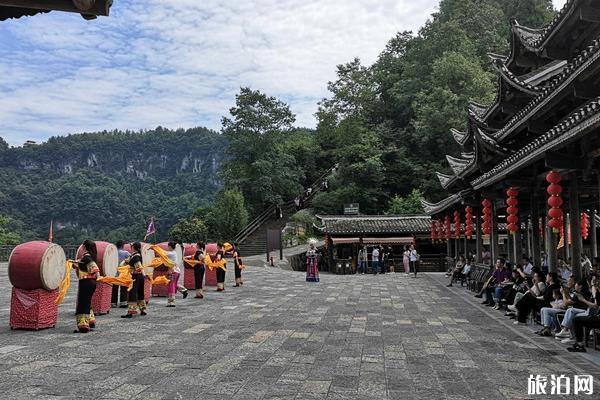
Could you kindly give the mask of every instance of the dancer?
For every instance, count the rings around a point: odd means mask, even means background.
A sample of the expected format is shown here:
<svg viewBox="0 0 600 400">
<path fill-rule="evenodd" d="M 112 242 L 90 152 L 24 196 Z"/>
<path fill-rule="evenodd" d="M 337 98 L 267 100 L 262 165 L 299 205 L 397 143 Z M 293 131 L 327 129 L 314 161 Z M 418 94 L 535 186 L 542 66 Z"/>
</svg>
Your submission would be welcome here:
<svg viewBox="0 0 600 400">
<path fill-rule="evenodd" d="M 202 242 L 198 242 L 196 246 L 196 251 L 193 258 L 196 262 L 194 266 L 194 272 L 195 292 L 196 294 L 194 298 L 203 299 L 203 283 L 205 271 L 204 258 L 205 260 L 205 251 L 204 253 L 205 244 Z"/>
<path fill-rule="evenodd" d="M 242 276 L 242 270 L 244 267 L 241 259 L 239 256 L 239 244 L 234 242 L 233 247 L 234 268 L 235 278 L 235 283 L 234 287 L 238 287 L 242 285 L 243 285 Z"/>
<path fill-rule="evenodd" d="M 131 318 L 138 313 L 138 309 L 141 316 L 147 315 L 146 308 L 146 304 L 144 296 L 144 283 L 145 277 L 141 253 L 141 242 L 134 242 L 131 246 L 134 252 L 129 258 L 124 261 L 129 266 L 133 281 L 132 287 L 129 291 L 128 298 L 128 309 L 127 313 L 120 318 Z"/>
<path fill-rule="evenodd" d="M 223 248 L 223 244 L 217 243 L 218 250 L 216 254 L 214 263 L 217 269 L 216 271 L 217 287 L 216 291 L 224 291 L 225 289 L 226 266 L 226 262 L 224 256 L 225 252 Z"/>
<path fill-rule="evenodd" d="M 172 262 L 173 266 L 169 272 L 169 282 L 167 288 L 167 307 L 175 307 L 175 296 L 178 291 L 182 293 L 184 299 L 187 297 L 188 293 L 187 289 L 185 287 L 178 284 L 179 279 L 181 272 L 181 268 L 183 261 L 180 257 L 176 250 L 177 243 L 170 241 L 168 244 L 168 250 L 167 255 Z"/>
<path fill-rule="evenodd" d="M 306 271 L 306 282 L 319 282 L 318 259 L 317 260 L 318 255 L 314 243 L 310 243 L 309 249 L 306 254 L 306 264 L 307 262 Z"/>
<path fill-rule="evenodd" d="M 73 265 L 76 270 L 79 283 L 77 295 L 76 315 L 77 329 L 73 332 L 86 333 L 91 329 L 95 328 L 96 322 L 94 314 L 91 305 L 92 297 L 96 288 L 96 280 L 100 272 L 97 263 L 97 251 L 95 242 L 88 239 L 83 242 L 84 253 L 81 259 Z"/>
<path fill-rule="evenodd" d="M 127 308 L 127 297 L 128 299 L 127 287 L 123 286 L 114 285 L 112 286 L 111 307 L 116 308 L 117 306 L 121 308 Z M 132 255 L 128 251 L 124 250 L 124 240 L 118 240 L 115 244 L 117 248 L 118 252 L 118 258 L 119 266 L 126 259 Z"/>
</svg>

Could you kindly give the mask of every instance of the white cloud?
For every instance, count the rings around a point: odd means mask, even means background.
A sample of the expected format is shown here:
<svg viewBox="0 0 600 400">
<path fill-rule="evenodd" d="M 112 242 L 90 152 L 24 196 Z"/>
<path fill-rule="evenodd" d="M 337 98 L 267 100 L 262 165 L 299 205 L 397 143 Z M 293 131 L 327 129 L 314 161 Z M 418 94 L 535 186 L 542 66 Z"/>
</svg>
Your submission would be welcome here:
<svg viewBox="0 0 600 400">
<path fill-rule="evenodd" d="M 438 0 L 257 0 L 251 1 L 197 0 L 150 0 L 133 2 L 116 0 L 109 17 L 87 22 L 77 15 L 55 12 L 0 23 L 0 135 L 15 146 L 29 139 L 42 140 L 52 135 L 107 129 L 143 129 L 157 126 L 178 127 L 207 126 L 218 130 L 221 118 L 234 103 L 234 97 L 241 86 L 250 86 L 282 99 L 290 104 L 299 125 L 313 126 L 317 102 L 326 95 L 326 82 L 335 79 L 335 66 L 358 56 L 366 64 L 372 63 L 388 41 L 398 30 L 418 30 L 437 6 Z M 555 0 L 555 6 L 561 7 L 564 0 Z"/>
<path fill-rule="evenodd" d="M 116 0 L 109 17 L 85 22 L 80 16 L 55 12 L 30 18 L 5 21 L 0 26 L 0 135 L 15 146 L 29 139 L 45 139 L 51 135 L 105 129 L 143 129 L 161 125 L 176 128 L 202 125 L 218 129 L 221 118 L 234 103 L 234 97 L 241 86 L 250 86 L 287 101 L 298 116 L 298 124 L 313 127 L 317 101 L 326 95 L 326 82 L 335 78 L 335 66 L 358 56 L 366 63 L 373 62 L 388 40 L 399 30 L 417 30 L 434 10 L 437 1 L 414 2 L 409 0 L 308 0 L 259 0 L 243 2 L 179 0 L 166 2 L 161 0 L 130 2 Z"/>
</svg>

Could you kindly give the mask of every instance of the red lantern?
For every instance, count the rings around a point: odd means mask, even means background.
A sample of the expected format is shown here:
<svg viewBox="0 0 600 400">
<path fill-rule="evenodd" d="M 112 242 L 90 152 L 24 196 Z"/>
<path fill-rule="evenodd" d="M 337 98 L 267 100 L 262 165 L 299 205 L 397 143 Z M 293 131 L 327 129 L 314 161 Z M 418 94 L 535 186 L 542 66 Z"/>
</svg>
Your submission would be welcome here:
<svg viewBox="0 0 600 400">
<path fill-rule="evenodd" d="M 559 173 L 555 171 L 551 171 L 547 174 L 546 179 L 546 181 L 549 183 L 554 184 L 558 184 L 562 179 Z"/>
<path fill-rule="evenodd" d="M 563 212 L 561 208 L 563 204 L 563 200 L 560 196 L 563 190 L 562 186 L 558 184 L 561 180 L 561 176 L 555 171 L 550 171 L 546 176 L 546 181 L 550 184 L 547 189 L 547 192 L 550 196 L 547 202 L 550 207 L 548 214 L 548 226 L 551 227 L 554 233 L 559 233 L 561 228 L 563 225 Z"/>
<path fill-rule="evenodd" d="M 461 230 L 460 213 L 457 211 L 455 211 L 454 214 L 454 237 L 455 239 L 459 239 L 461 234 Z"/>
<path fill-rule="evenodd" d="M 581 214 L 581 235 L 583 239 L 587 239 L 589 235 L 589 218 L 587 213 L 583 212 Z"/>
<path fill-rule="evenodd" d="M 449 215 L 446 215 L 445 218 L 444 222 L 445 226 L 445 236 L 446 240 L 450 240 L 451 238 L 451 220 Z"/>
<path fill-rule="evenodd" d="M 482 233 L 485 235 L 490 235 L 491 233 L 492 210 L 491 207 L 492 204 L 490 200 L 486 199 L 484 199 L 481 204 L 482 204 L 483 208 L 482 225 Z"/>
<path fill-rule="evenodd" d="M 473 213 L 472 215 L 473 209 L 469 206 L 468 205 L 465 209 L 465 236 L 468 240 L 472 237 L 472 233 L 473 223 L 472 225 Z"/>
<path fill-rule="evenodd" d="M 431 242 L 433 243 L 435 242 L 436 234 L 436 230 L 435 232 L 436 227 L 436 223 L 435 220 L 432 220 L 431 223 L 430 232 Z"/>
<path fill-rule="evenodd" d="M 517 197 L 519 192 L 517 188 L 511 187 L 506 192 L 508 197 L 505 203 L 509 206 L 507 209 L 507 220 L 508 224 L 507 228 L 510 233 L 515 234 L 519 229 L 518 221 L 519 223 L 518 212 L 518 207 L 517 207 L 519 203 Z"/>
<path fill-rule="evenodd" d="M 438 231 L 437 238 L 439 242 L 442 242 L 444 239 L 444 228 L 443 224 L 441 220 L 438 220 L 437 223 L 437 227 Z"/>
</svg>

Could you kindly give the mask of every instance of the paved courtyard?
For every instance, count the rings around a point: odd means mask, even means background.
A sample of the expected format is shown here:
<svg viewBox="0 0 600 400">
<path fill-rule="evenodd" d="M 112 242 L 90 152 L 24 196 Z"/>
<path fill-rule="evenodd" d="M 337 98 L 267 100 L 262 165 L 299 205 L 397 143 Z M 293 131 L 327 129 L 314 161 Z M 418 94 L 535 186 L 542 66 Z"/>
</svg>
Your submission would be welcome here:
<svg viewBox="0 0 600 400">
<path fill-rule="evenodd" d="M 164 298 L 152 298 L 148 317 L 123 320 L 119 317 L 123 310 L 115 310 L 109 315 L 98 317 L 98 328 L 91 334 L 74 334 L 74 285 L 61 309 L 57 328 L 35 332 L 9 330 L 10 289 L 5 264 L 0 264 L 0 398 L 5 399 L 96 399 L 476 399 L 527 398 L 528 374 L 595 374 L 597 394 L 600 389 L 600 367 L 589 357 L 568 353 L 553 338 L 536 341 L 525 327 L 514 328 L 499 314 L 479 306 L 463 288 L 443 288 L 443 275 L 424 274 L 415 279 L 399 274 L 356 276 L 322 275 L 320 284 L 305 283 L 303 274 L 274 268 L 250 267 L 245 272 L 246 284 L 240 289 L 230 287 L 234 275 L 229 272 L 227 292 L 219 294 L 210 289 L 204 300 L 178 298 L 176 309 L 166 308 Z"/>
</svg>

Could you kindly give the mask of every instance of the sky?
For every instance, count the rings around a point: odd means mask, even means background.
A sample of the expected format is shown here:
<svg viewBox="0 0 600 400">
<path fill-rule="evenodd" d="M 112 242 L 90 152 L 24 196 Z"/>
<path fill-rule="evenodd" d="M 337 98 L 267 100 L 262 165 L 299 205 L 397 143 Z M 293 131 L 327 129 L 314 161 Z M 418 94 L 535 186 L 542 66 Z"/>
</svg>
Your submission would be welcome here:
<svg viewBox="0 0 600 400">
<path fill-rule="evenodd" d="M 53 135 L 117 129 L 188 128 L 202 125 L 218 131 L 223 117 L 233 105 L 240 87 L 247 86 L 286 101 L 297 116 L 296 126 L 314 127 L 317 102 L 327 96 L 327 82 L 335 79 L 336 66 L 359 56 L 364 65 L 371 64 L 396 32 L 407 30 L 417 31 L 437 8 L 438 0 L 256 0 L 249 1 L 195 0 L 114 0 L 110 16 L 87 21 L 76 14 L 56 12 L 0 22 L 0 135 L 11 145 L 21 145 L 27 140 L 42 141 Z M 561 7 L 566 0 L 554 0 L 556 7 Z"/>
</svg>

